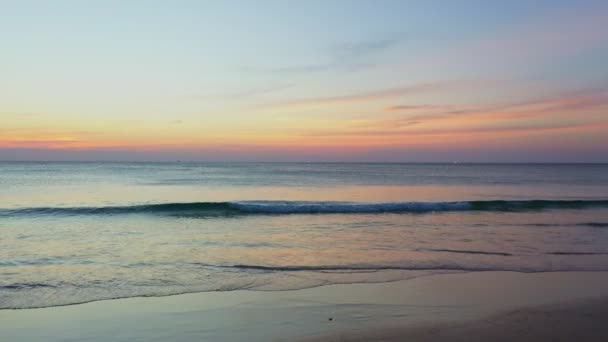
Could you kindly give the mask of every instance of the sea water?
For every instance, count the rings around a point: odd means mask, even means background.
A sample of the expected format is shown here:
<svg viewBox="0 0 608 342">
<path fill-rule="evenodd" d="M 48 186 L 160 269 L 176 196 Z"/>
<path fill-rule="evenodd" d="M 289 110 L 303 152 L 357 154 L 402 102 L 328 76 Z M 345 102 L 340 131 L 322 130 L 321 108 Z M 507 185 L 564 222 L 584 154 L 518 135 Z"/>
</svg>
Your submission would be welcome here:
<svg viewBox="0 0 608 342">
<path fill-rule="evenodd" d="M 242 289 L 274 291 L 343 283 L 392 281 L 443 273 L 497 270 L 523 272 L 576 271 L 608 271 L 608 164 L 382 164 L 244 163 L 24 163 L 0 162 L 0 308 L 35 308 L 137 296 L 159 296 L 201 291 L 226 291 Z"/>
</svg>

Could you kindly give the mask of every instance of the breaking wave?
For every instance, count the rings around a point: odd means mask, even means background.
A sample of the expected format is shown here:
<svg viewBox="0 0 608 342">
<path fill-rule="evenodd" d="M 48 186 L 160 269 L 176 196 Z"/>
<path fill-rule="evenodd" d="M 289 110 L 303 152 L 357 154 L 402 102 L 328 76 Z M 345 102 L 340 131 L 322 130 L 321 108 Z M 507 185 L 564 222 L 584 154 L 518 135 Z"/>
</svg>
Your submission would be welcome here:
<svg viewBox="0 0 608 342">
<path fill-rule="evenodd" d="M 555 209 L 584 209 L 598 207 L 608 207 L 608 200 L 522 200 L 518 201 L 502 200 L 492 200 L 488 201 L 432 202 L 399 202 L 377 203 L 345 202 L 311 202 L 289 201 L 253 201 L 231 202 L 206 202 L 149 204 L 125 206 L 85 207 L 42 207 L 7 209 L 0 209 L 0 216 L 43 215 L 112 215 L 135 214 L 153 214 L 183 216 L 199 216 L 204 217 L 267 214 L 357 214 L 392 213 L 399 214 L 456 211 L 495 211 L 502 212 L 535 211 Z M 604 227 L 604 223 L 596 225 Z"/>
</svg>

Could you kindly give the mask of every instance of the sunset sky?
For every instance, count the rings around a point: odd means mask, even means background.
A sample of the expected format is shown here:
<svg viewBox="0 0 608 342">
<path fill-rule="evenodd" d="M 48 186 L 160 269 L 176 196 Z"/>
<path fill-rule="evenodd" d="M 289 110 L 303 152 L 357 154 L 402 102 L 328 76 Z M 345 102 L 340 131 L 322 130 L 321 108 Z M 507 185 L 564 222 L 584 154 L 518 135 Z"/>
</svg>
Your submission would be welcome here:
<svg viewBox="0 0 608 342">
<path fill-rule="evenodd" d="M 40 1 L 16 0 L 0 2 L 0 160 L 307 161 L 364 161 L 419 162 L 436 161 L 509 162 L 608 162 L 608 1 L 142 1 Z"/>
</svg>

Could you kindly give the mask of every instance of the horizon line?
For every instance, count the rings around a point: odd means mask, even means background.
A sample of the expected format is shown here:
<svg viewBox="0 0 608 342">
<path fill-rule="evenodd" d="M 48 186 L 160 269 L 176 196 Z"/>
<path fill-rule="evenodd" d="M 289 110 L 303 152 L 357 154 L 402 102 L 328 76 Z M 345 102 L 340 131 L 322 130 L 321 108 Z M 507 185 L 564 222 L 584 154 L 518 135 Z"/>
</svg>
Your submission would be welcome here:
<svg viewBox="0 0 608 342">
<path fill-rule="evenodd" d="M 201 161 L 191 160 L 177 160 L 171 161 L 149 160 L 134 160 L 130 161 L 124 160 L 16 160 L 0 159 L 0 163 L 138 163 L 177 164 L 175 163 L 194 164 L 208 163 L 213 164 L 443 164 L 454 164 L 452 165 L 464 164 L 475 165 L 473 164 L 520 165 L 561 165 L 573 164 L 596 165 L 608 165 L 608 161 L 598 162 L 574 161 L 544 161 L 540 162 L 520 161 L 488 161 L 484 162 L 480 161 L 430 161 L 426 162 L 420 161 L 270 161 L 264 160 L 258 161 L 228 160 L 224 161 L 218 160 Z"/>
</svg>

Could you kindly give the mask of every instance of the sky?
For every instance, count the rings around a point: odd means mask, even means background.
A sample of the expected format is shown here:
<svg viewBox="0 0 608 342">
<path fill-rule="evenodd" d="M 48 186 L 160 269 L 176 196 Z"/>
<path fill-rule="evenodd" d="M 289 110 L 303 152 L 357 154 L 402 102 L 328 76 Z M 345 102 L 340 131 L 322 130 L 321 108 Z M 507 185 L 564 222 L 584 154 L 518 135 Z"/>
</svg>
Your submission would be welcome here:
<svg viewBox="0 0 608 342">
<path fill-rule="evenodd" d="M 0 0 L 0 160 L 237 161 L 435 162 L 608 162 L 608 1 L 405 1 L 361 0 L 243 1 L 62 1 Z"/>
</svg>

